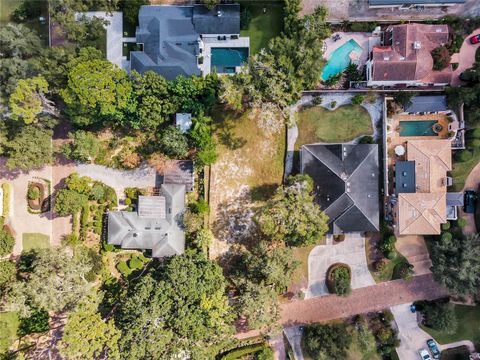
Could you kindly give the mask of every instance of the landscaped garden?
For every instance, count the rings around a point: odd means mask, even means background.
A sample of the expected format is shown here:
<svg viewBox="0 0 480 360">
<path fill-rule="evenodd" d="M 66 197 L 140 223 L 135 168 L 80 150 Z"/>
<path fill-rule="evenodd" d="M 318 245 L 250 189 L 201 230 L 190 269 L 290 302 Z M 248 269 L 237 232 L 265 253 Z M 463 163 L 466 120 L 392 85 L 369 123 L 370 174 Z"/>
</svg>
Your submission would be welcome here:
<svg viewBox="0 0 480 360">
<path fill-rule="evenodd" d="M 22 236 L 22 249 L 23 251 L 27 251 L 35 249 L 39 249 L 48 248 L 50 245 L 50 238 L 48 235 L 40 233 L 23 233 Z"/>
<path fill-rule="evenodd" d="M 299 113 L 299 119 L 298 123 L 299 135 L 296 142 L 296 148 L 300 148 L 301 145 L 320 142 L 333 143 L 349 142 L 362 135 L 369 135 L 373 134 L 372 122 L 368 111 L 359 105 L 346 105 L 332 111 L 319 106 L 315 106 L 302 109 Z"/>
<path fill-rule="evenodd" d="M 46 212 L 50 210 L 50 197 L 51 193 L 50 186 L 50 181 L 42 179 L 36 179 L 28 183 L 27 196 L 28 212 L 38 214 Z"/>
<path fill-rule="evenodd" d="M 342 296 L 346 296 L 350 294 L 351 290 L 351 285 L 350 287 L 351 279 L 351 270 L 349 266 L 345 264 L 338 263 L 333 265 L 327 270 L 326 281 L 327 287 L 330 293 L 335 294 Z"/>
<path fill-rule="evenodd" d="M 241 36 L 250 36 L 250 54 L 257 54 L 261 49 L 266 47 L 271 39 L 279 35 L 283 29 L 283 6 L 282 2 L 264 2 L 260 1 L 256 2 L 246 0 L 248 1 L 240 1 L 241 7 Z"/>
</svg>

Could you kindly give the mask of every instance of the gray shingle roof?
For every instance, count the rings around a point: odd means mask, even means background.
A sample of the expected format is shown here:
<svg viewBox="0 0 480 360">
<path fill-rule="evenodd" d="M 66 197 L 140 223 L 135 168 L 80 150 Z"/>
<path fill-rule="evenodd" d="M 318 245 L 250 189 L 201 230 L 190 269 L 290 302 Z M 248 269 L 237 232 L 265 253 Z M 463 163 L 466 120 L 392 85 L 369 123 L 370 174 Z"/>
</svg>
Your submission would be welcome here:
<svg viewBox="0 0 480 360">
<path fill-rule="evenodd" d="M 200 34 L 240 34 L 240 4 L 230 4 L 228 5 L 217 5 L 214 9 L 210 10 L 203 5 L 195 5 L 193 11 L 193 22 L 195 30 Z"/>
<path fill-rule="evenodd" d="M 176 184 L 162 184 L 161 188 L 162 192 L 162 196 L 146 197 L 139 199 L 139 212 L 128 212 L 124 211 L 116 212 L 110 212 L 108 215 L 108 244 L 118 245 L 126 249 L 152 249 L 152 257 L 162 257 L 183 254 L 185 247 L 185 236 L 182 223 L 182 217 L 185 205 L 185 186 Z M 162 203 L 164 206 L 163 210 L 159 212 L 159 207 Z"/>
<path fill-rule="evenodd" d="M 446 96 L 444 95 L 436 95 L 432 96 L 416 96 L 412 97 L 409 104 L 405 108 L 405 112 L 412 112 L 416 113 L 421 112 L 435 112 L 446 111 L 448 110 Z"/>
<path fill-rule="evenodd" d="M 330 232 L 336 234 L 354 232 L 377 231 L 379 227 L 379 175 L 378 146 L 374 144 L 360 144 L 356 145 L 340 144 L 331 145 L 314 144 L 301 146 L 301 172 L 312 177 L 315 191 L 315 200 L 329 217 Z"/>
</svg>

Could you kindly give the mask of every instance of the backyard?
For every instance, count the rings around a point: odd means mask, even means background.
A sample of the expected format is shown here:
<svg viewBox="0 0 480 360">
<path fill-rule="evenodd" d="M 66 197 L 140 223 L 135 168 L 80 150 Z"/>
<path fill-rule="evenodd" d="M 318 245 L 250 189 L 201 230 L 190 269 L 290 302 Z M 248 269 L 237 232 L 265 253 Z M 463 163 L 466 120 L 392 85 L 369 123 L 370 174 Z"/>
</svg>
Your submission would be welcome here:
<svg viewBox="0 0 480 360">
<path fill-rule="evenodd" d="M 369 135 L 373 134 L 372 122 L 368 111 L 359 105 L 346 105 L 332 111 L 319 106 L 310 107 L 299 111 L 299 120 L 298 124 L 299 134 L 296 144 L 297 148 L 305 144 L 323 142 L 330 143 L 349 142 L 362 135 Z"/>
<path fill-rule="evenodd" d="M 250 54 L 257 54 L 261 49 L 266 47 L 269 41 L 280 34 L 283 29 L 283 2 L 266 2 L 240 1 L 241 7 L 241 36 L 250 36 Z"/>
<path fill-rule="evenodd" d="M 468 306 L 455 304 L 454 307 L 458 323 L 457 330 L 452 334 L 448 334 L 434 330 L 425 326 L 421 325 L 422 328 L 441 344 L 446 344 L 458 341 L 467 340 L 473 341 L 478 350 L 480 346 L 480 306 Z"/>
<path fill-rule="evenodd" d="M 50 240 L 49 236 L 44 234 L 38 233 L 23 233 L 22 236 L 22 247 L 23 251 L 28 251 L 33 249 L 37 249 L 48 248 L 50 245 Z"/>
</svg>

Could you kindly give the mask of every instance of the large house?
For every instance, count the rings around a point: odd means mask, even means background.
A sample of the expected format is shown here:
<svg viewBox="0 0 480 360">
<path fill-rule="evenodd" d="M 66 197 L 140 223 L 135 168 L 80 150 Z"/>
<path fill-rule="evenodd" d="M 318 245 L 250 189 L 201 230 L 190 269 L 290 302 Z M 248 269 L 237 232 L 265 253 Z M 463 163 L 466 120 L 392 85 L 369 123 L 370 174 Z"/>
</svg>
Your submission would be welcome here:
<svg viewBox="0 0 480 360">
<path fill-rule="evenodd" d="M 437 140 L 408 140 L 407 145 L 406 161 L 396 161 L 395 166 L 395 187 L 397 202 L 394 208 L 395 227 L 398 235 L 432 235 L 441 233 L 441 224 L 447 223 L 447 187 L 450 181 L 446 173 L 452 169 L 451 148 L 451 141 L 447 139 Z"/>
<path fill-rule="evenodd" d="M 465 3 L 465 0 L 369 0 L 369 8 L 388 8 L 409 9 L 419 7 L 440 7 L 451 6 Z"/>
<path fill-rule="evenodd" d="M 302 145 L 301 152 L 301 173 L 309 175 L 314 180 L 315 200 L 329 218 L 329 234 L 356 233 L 379 230 L 379 173 L 378 146 L 374 144 L 361 144 L 355 145 L 341 144 L 324 145 L 320 144 Z"/>
<path fill-rule="evenodd" d="M 108 217 L 108 244 L 117 245 L 124 249 L 133 249 L 152 250 L 152 257 L 159 258 L 169 256 L 179 255 L 183 253 L 185 249 L 185 235 L 182 222 L 182 218 L 185 205 L 185 197 L 186 189 L 184 184 L 161 184 L 161 196 L 139 196 L 137 212 L 125 211 L 109 212 Z"/>
<path fill-rule="evenodd" d="M 445 45 L 450 41 L 450 33 L 448 25 L 441 25 L 417 24 L 406 24 L 389 26 L 383 34 L 383 45 L 373 47 L 370 59 L 366 62 L 367 74 L 367 86 L 374 86 L 445 86 L 451 82 L 453 72 L 451 64 L 441 71 L 433 70 L 434 61 L 431 52 L 436 48 Z"/>
<path fill-rule="evenodd" d="M 240 7 L 237 3 L 227 5 L 218 5 L 211 11 L 203 5 L 183 6 L 141 6 L 139 13 L 139 25 L 136 30 L 136 43 L 143 51 L 134 51 L 130 53 L 131 69 L 141 73 L 150 70 L 157 72 L 170 81 L 178 76 L 205 75 L 215 69 L 219 73 L 233 73 L 237 71 L 239 66 L 248 59 L 249 37 L 240 37 Z"/>
</svg>

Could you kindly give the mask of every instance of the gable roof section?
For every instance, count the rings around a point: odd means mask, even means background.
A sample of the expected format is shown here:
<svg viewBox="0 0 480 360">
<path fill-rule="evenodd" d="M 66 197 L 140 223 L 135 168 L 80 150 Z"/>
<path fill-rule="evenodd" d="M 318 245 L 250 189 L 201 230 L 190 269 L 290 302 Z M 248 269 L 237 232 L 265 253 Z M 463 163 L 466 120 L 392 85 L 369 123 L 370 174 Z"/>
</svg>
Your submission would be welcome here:
<svg viewBox="0 0 480 360">
<path fill-rule="evenodd" d="M 342 144 L 327 145 L 317 144 L 301 146 L 301 172 L 310 175 L 314 182 L 315 200 L 329 218 L 330 232 L 336 233 L 374 231 L 379 230 L 379 180 L 378 149 L 376 144 L 360 144 L 356 145 Z"/>
</svg>

